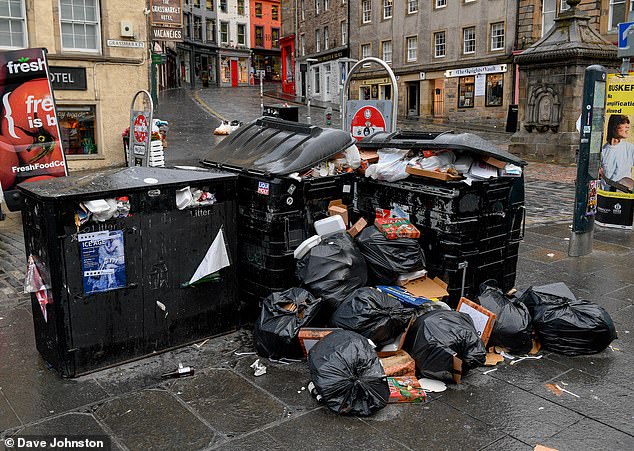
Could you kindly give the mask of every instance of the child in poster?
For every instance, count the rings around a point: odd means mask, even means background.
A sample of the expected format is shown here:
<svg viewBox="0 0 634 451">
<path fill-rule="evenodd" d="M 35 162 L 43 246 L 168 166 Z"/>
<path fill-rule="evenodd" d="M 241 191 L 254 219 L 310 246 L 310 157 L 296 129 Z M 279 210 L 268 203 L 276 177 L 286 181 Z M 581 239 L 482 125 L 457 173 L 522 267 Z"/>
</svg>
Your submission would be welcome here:
<svg viewBox="0 0 634 451">
<path fill-rule="evenodd" d="M 81 249 L 81 256 L 84 286 L 84 293 L 87 294 L 103 292 L 125 287 L 126 283 L 123 231 L 106 231 L 78 235 Z"/>
</svg>

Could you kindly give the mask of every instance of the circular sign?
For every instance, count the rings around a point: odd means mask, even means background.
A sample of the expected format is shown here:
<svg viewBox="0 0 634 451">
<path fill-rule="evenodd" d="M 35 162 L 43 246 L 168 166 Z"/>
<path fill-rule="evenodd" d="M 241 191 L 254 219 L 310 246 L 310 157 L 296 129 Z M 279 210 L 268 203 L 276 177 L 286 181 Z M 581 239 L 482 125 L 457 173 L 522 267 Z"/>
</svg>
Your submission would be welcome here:
<svg viewBox="0 0 634 451">
<path fill-rule="evenodd" d="M 351 132 L 355 139 L 360 140 L 375 133 L 386 130 L 386 123 L 383 115 L 375 106 L 362 106 L 353 116 L 351 123 Z"/>
<path fill-rule="evenodd" d="M 139 114 L 136 118 L 134 122 L 134 135 L 136 142 L 142 143 L 146 142 L 148 135 L 148 123 L 146 118 L 143 114 Z"/>
</svg>

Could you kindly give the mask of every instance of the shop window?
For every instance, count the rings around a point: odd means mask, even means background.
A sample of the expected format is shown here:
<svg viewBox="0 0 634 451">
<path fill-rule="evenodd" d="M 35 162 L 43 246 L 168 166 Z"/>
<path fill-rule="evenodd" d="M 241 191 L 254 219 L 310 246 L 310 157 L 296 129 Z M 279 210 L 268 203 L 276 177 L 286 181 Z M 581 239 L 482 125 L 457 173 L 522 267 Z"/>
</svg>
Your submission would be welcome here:
<svg viewBox="0 0 634 451">
<path fill-rule="evenodd" d="M 263 27 L 259 26 L 255 26 L 255 46 L 259 47 L 263 47 L 264 43 L 264 31 Z"/>
<path fill-rule="evenodd" d="M 100 40 L 99 23 L 99 6 L 97 0 L 60 0 L 60 8 L 59 15 L 61 30 L 61 36 L 62 46 L 64 50 L 77 51 L 99 51 L 101 46 Z"/>
<path fill-rule="evenodd" d="M 458 98 L 458 108 L 472 108 L 474 104 L 475 78 L 476 77 L 471 76 L 469 77 L 459 77 Z"/>
<path fill-rule="evenodd" d="M 239 74 L 239 83 L 244 84 L 248 83 L 249 78 L 248 77 L 249 72 L 248 67 L 248 59 L 246 58 L 239 58 L 238 62 Z"/>
<path fill-rule="evenodd" d="M 221 60 L 221 80 L 223 83 L 227 83 L 231 81 L 231 76 L 230 61 L 228 57 L 222 57 Z"/>
<path fill-rule="evenodd" d="M 321 89 L 320 82 L 320 72 L 319 67 L 315 67 L 314 70 L 314 86 L 315 86 L 314 90 L 315 94 L 319 94 Z"/>
<path fill-rule="evenodd" d="M 23 0 L 11 0 L 7 2 L 3 1 L 0 7 L 0 47 L 8 49 L 15 48 L 23 48 L 27 46 L 26 39 L 26 18 Z"/>
<path fill-rule="evenodd" d="M 96 109 L 94 105 L 80 106 L 69 106 L 57 105 L 57 114 L 63 147 L 66 155 L 98 155 L 98 148 L 96 138 Z"/>
<path fill-rule="evenodd" d="M 486 106 L 501 106 L 503 102 L 503 74 L 488 74 L 486 77 Z"/>
</svg>

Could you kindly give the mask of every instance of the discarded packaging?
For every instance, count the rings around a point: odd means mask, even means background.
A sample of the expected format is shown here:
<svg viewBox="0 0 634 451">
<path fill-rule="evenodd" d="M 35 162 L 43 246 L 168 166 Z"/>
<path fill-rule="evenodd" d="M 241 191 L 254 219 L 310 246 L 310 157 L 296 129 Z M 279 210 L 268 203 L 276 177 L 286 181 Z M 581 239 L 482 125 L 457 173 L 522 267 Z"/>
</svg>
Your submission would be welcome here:
<svg viewBox="0 0 634 451">
<path fill-rule="evenodd" d="M 402 218 L 376 218 L 374 225 L 384 236 L 390 240 L 394 240 L 400 238 L 409 238 L 416 239 L 420 238 L 420 232 L 408 219 Z"/>
<path fill-rule="evenodd" d="M 342 199 L 330 201 L 328 208 L 328 215 L 333 216 L 337 215 L 342 217 L 345 227 L 347 227 L 349 223 L 347 206 L 343 204 Z"/>
<path fill-rule="evenodd" d="M 444 382 L 433 379 L 425 378 L 419 378 L 418 381 L 422 389 L 428 392 L 434 393 L 443 392 L 447 390 L 447 386 Z"/>
<path fill-rule="evenodd" d="M 385 375 L 390 377 L 403 376 L 415 376 L 415 362 L 411 356 L 406 352 L 402 350 L 398 350 L 394 355 L 380 358 L 380 361 L 385 371 Z"/>
<path fill-rule="evenodd" d="M 260 359 L 255 360 L 250 366 L 254 371 L 254 376 L 257 377 L 266 374 L 267 370 L 266 366 L 260 362 Z"/>
<path fill-rule="evenodd" d="M 322 328 L 304 327 L 299 330 L 298 337 L 305 358 L 308 358 L 308 354 L 314 345 L 319 341 L 332 332 L 336 330 L 342 330 L 338 328 Z"/>
<path fill-rule="evenodd" d="M 183 366 L 182 363 L 178 363 L 178 368 L 174 371 L 167 373 L 162 374 L 161 377 L 164 378 L 178 378 L 182 377 L 191 376 L 193 375 L 195 370 L 192 367 L 188 366 Z"/>
<path fill-rule="evenodd" d="M 475 329 L 485 345 L 486 346 L 496 321 L 496 314 L 463 297 L 459 301 L 456 311 L 467 314 L 472 319 Z"/>
<path fill-rule="evenodd" d="M 401 403 L 426 402 L 426 394 L 424 390 L 420 385 L 415 376 L 402 376 L 400 377 L 388 377 L 387 380 L 390 392 L 389 403 Z"/>
</svg>

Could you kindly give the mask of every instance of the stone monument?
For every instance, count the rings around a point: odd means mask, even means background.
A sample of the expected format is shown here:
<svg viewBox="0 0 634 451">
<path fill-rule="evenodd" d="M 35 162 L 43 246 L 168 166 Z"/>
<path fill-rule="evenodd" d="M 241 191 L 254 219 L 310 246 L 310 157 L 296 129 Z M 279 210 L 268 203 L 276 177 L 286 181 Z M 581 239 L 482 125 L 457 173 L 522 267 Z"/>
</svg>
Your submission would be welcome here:
<svg viewBox="0 0 634 451">
<path fill-rule="evenodd" d="M 520 130 L 512 136 L 509 151 L 524 158 L 545 162 L 574 163 L 579 146 L 579 133 L 576 129 L 576 123 L 579 118 L 582 100 L 585 68 L 593 64 L 603 65 L 610 72 L 617 72 L 621 62 L 617 57 L 617 47 L 604 39 L 588 25 L 590 19 L 586 13 L 575 9 L 581 0 L 566 0 L 571 9 L 560 13 L 553 27 L 545 34 L 543 38 L 514 58 L 519 74 L 519 112 Z"/>
</svg>

